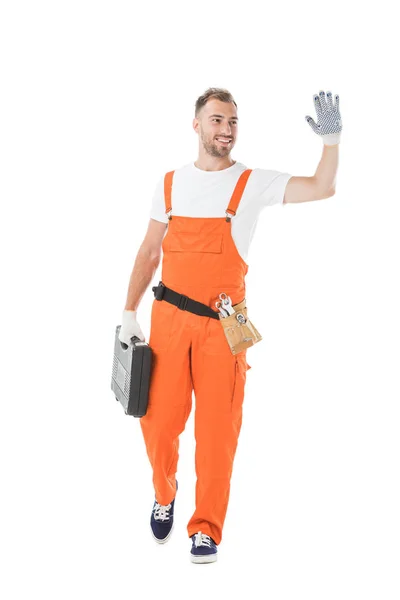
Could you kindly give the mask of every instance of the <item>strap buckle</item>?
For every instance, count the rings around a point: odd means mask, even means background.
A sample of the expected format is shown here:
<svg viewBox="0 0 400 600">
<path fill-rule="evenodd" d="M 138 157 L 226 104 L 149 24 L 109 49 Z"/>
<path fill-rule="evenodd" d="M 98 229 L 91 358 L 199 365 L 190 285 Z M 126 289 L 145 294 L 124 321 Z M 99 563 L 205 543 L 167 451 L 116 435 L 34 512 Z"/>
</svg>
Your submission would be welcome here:
<svg viewBox="0 0 400 600">
<path fill-rule="evenodd" d="M 152 290 L 156 299 L 157 300 L 161 301 L 163 298 L 166 287 L 162 282 L 161 280 L 158 285 L 153 287 Z"/>
<path fill-rule="evenodd" d="M 178 304 L 178 308 L 182 310 L 186 310 L 186 308 L 189 298 L 185 295 L 181 294 L 179 300 Z"/>
</svg>

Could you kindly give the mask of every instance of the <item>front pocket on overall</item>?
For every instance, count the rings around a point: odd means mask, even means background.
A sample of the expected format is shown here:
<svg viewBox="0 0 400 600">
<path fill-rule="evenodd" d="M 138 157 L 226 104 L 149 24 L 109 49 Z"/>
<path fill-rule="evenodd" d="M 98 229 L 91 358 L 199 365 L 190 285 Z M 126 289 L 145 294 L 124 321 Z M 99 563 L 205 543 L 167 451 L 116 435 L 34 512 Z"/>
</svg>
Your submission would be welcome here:
<svg viewBox="0 0 400 600">
<path fill-rule="evenodd" d="M 175 284 L 180 285 L 184 282 L 187 287 L 201 287 L 213 282 L 221 281 L 226 261 L 223 252 L 224 237 L 218 231 L 213 235 L 203 235 L 199 232 L 177 232 L 173 231 L 166 235 L 163 242 L 164 257 L 166 260 L 169 285 L 173 288 Z"/>
<path fill-rule="evenodd" d="M 204 236 L 190 232 L 171 232 L 165 239 L 165 248 L 167 251 L 178 252 L 190 252 L 213 253 L 222 253 L 222 246 L 223 238 L 222 234 L 216 234 L 214 237 Z"/>
</svg>

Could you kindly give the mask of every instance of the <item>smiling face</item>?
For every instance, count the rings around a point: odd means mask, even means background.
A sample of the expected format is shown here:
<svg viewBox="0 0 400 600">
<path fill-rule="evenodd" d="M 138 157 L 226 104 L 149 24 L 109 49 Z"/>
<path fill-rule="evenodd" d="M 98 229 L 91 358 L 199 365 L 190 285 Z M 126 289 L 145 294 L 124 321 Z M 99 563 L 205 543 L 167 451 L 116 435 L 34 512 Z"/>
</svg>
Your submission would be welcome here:
<svg viewBox="0 0 400 600">
<path fill-rule="evenodd" d="M 194 129 L 199 135 L 199 142 L 203 147 L 206 154 L 216 157 L 223 158 L 228 156 L 235 144 L 238 130 L 238 120 L 236 106 L 230 102 L 223 102 L 215 98 L 211 98 L 200 111 L 197 118 L 194 118 L 193 125 Z"/>
</svg>

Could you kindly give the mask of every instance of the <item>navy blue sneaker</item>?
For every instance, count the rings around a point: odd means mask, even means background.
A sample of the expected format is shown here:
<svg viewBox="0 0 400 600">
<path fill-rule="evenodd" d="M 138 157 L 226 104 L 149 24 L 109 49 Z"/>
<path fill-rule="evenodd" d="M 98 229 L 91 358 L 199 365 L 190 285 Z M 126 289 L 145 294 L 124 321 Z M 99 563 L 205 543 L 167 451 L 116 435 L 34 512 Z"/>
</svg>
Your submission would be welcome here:
<svg viewBox="0 0 400 600">
<path fill-rule="evenodd" d="M 159 543 L 165 543 L 169 538 L 173 529 L 174 513 L 174 509 L 175 497 L 169 505 L 161 505 L 155 500 L 152 511 L 150 524 L 153 537 Z M 176 480 L 176 491 L 178 488 L 178 483 Z"/>
<path fill-rule="evenodd" d="M 192 546 L 190 554 L 191 561 L 194 563 L 209 563 L 217 561 L 217 546 L 214 541 L 211 537 L 199 531 L 198 533 L 191 536 L 192 542 Z"/>
</svg>

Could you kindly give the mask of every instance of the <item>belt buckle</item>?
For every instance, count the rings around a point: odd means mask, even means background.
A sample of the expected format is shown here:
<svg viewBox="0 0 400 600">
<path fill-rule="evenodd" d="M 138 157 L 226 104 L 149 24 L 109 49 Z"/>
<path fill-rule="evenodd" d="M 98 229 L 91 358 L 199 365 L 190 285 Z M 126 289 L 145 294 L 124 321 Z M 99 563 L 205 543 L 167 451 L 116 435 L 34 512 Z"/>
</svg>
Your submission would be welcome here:
<svg viewBox="0 0 400 600">
<path fill-rule="evenodd" d="M 186 308 L 189 298 L 185 295 L 181 294 L 179 299 L 178 308 L 181 310 L 186 310 Z"/>
<path fill-rule="evenodd" d="M 156 300 L 157 300 L 161 301 L 163 298 L 166 286 L 160 281 L 158 286 L 153 287 L 152 289 L 153 289 Z"/>
</svg>

